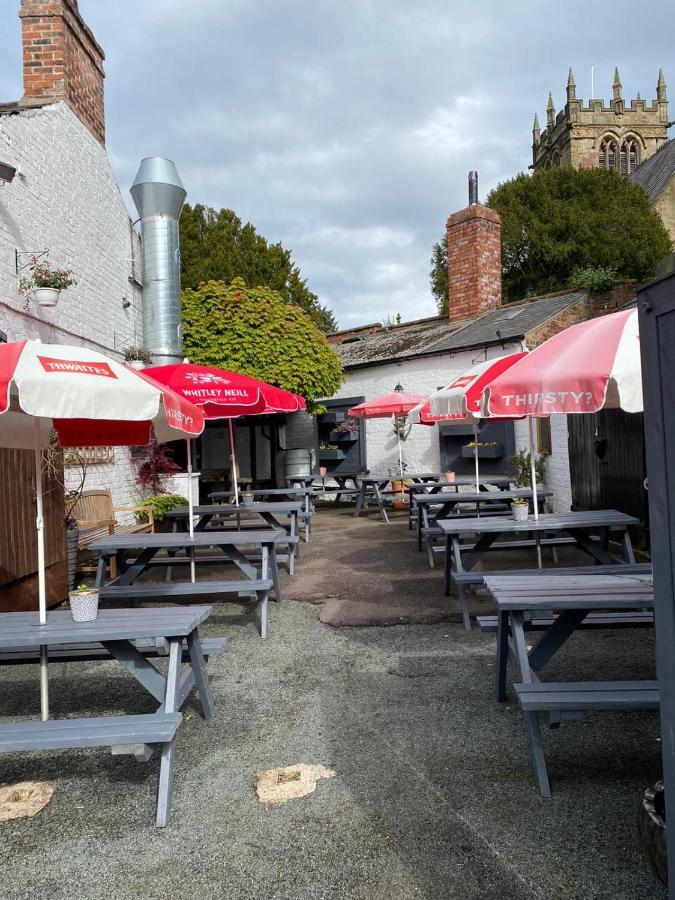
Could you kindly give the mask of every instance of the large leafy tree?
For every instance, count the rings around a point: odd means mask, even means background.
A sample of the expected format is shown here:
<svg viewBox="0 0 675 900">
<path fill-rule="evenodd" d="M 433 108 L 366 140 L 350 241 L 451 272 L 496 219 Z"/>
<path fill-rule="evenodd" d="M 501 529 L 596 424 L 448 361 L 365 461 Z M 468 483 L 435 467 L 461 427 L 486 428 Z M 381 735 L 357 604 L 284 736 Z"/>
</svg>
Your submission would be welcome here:
<svg viewBox="0 0 675 900">
<path fill-rule="evenodd" d="M 615 172 L 602 169 L 577 170 L 571 167 L 561 167 L 518 176 L 498 186 L 487 198 L 487 205 L 499 212 L 502 219 L 502 262 L 504 299 L 510 301 L 576 285 L 582 270 L 613 270 L 616 276 L 643 280 L 653 276 L 657 262 L 671 250 L 671 242 L 661 219 L 642 188 Z M 447 309 L 447 249 L 443 240 L 432 249 L 431 289 L 441 310 Z"/>
<path fill-rule="evenodd" d="M 193 206 L 186 204 L 181 215 L 181 279 L 184 288 L 195 290 L 201 284 L 210 280 L 219 280 L 229 284 L 236 277 L 241 277 L 249 287 L 266 286 L 276 291 L 286 300 L 302 308 L 324 332 L 331 333 L 337 329 L 337 324 L 330 310 L 320 304 L 317 296 L 308 287 L 290 253 L 279 243 L 271 244 L 249 223 L 244 224 L 232 210 L 222 209 L 218 211 L 200 204 Z"/>
<path fill-rule="evenodd" d="M 308 410 L 316 411 L 316 399 L 334 394 L 341 384 L 343 376 L 340 360 L 323 333 L 307 313 L 268 287 L 250 287 L 238 276 L 228 285 L 220 281 L 208 281 L 194 290 L 189 289 L 182 292 L 182 309 L 185 353 L 192 363 L 221 367 L 249 375 L 302 395 L 308 402 Z"/>
</svg>

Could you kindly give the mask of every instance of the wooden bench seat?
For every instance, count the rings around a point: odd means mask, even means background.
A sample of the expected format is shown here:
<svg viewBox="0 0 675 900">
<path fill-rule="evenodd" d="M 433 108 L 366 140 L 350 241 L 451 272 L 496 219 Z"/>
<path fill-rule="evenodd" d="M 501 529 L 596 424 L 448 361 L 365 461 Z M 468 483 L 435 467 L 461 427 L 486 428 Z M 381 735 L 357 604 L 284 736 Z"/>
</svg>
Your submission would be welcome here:
<svg viewBox="0 0 675 900">
<path fill-rule="evenodd" d="M 551 575 L 570 576 L 568 575 L 598 574 L 605 575 L 625 573 L 626 569 L 625 565 L 620 563 L 606 566 L 593 565 L 568 567 L 556 567 L 540 569 L 536 568 L 520 569 L 490 570 L 473 570 L 450 573 L 454 584 L 466 586 L 484 584 L 484 578 L 508 576 Z M 651 563 L 631 565 L 630 570 L 632 574 L 650 574 L 652 570 Z"/>
<path fill-rule="evenodd" d="M 133 755 L 140 761 L 146 761 L 151 755 L 153 744 L 162 744 L 162 762 L 160 772 L 156 818 L 156 824 L 162 828 L 166 824 L 170 810 L 173 781 L 173 761 L 175 749 L 175 737 L 183 716 L 180 712 L 159 713 L 101 717 L 86 719 L 58 719 L 2 724 L 0 728 L 0 753 L 51 750 L 72 748 L 111 747 L 114 754 L 127 753 Z"/>
<path fill-rule="evenodd" d="M 273 585 L 272 579 L 261 579 L 253 580 L 243 579 L 235 581 L 229 581 L 163 582 L 123 585 L 113 583 L 102 586 L 100 592 L 100 599 L 128 599 L 132 601 L 158 599 L 168 602 L 176 601 L 183 603 L 187 597 L 210 595 L 255 594 L 258 601 L 259 631 L 262 638 L 267 636 L 268 614 L 268 594 Z"/>
<path fill-rule="evenodd" d="M 646 627 L 653 626 L 654 620 L 652 612 L 590 612 L 576 628 L 581 629 L 596 629 L 622 627 Z M 496 633 L 498 629 L 498 616 L 478 616 L 476 621 L 482 633 Z M 555 618 L 543 616 L 534 618 L 527 623 L 528 630 L 545 630 L 553 624 Z"/>
<path fill-rule="evenodd" d="M 97 642 L 87 644 L 59 645 L 49 649 L 49 663 L 64 662 L 103 661 L 113 659 L 107 649 Z M 19 647 L 0 652 L 0 665 L 16 665 L 36 663 L 40 661 L 40 650 L 36 647 Z M 225 638 L 207 638 L 200 641 L 201 648 L 205 661 L 211 656 L 220 655 L 224 650 Z M 153 646 L 137 642 L 135 647 L 145 658 L 153 658 L 165 655 L 164 647 Z M 183 640 L 182 647 L 183 662 L 190 659 L 187 643 Z"/>
<path fill-rule="evenodd" d="M 540 793 L 544 797 L 550 797 L 551 793 L 538 718 L 540 712 L 570 713 L 601 710 L 626 711 L 649 709 L 655 710 L 659 708 L 659 690 L 657 681 L 637 681 L 558 683 L 537 681 L 533 683 L 517 683 L 513 685 L 518 703 L 526 716 L 535 773 Z"/>
<path fill-rule="evenodd" d="M 154 531 L 154 511 L 152 507 L 113 507 L 111 490 L 100 488 L 82 491 L 71 511 L 72 517 L 76 519 L 79 531 L 78 538 L 78 551 L 85 551 L 94 543 L 104 537 L 114 534 L 150 533 Z M 119 512 L 134 514 L 143 513 L 143 521 L 121 523 L 116 520 Z M 77 572 L 96 572 L 96 566 L 78 565 Z M 115 562 L 111 560 L 111 578 L 115 575 Z"/>
</svg>

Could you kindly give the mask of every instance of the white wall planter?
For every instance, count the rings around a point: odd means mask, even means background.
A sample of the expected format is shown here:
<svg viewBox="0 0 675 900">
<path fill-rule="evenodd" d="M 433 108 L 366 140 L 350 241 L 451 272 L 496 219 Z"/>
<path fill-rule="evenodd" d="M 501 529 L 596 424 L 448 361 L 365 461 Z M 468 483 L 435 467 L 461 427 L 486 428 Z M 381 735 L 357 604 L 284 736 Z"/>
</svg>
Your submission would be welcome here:
<svg viewBox="0 0 675 900">
<path fill-rule="evenodd" d="M 136 370 L 141 370 L 145 368 L 146 364 L 143 360 L 130 360 L 126 363 L 132 368 Z"/>
<path fill-rule="evenodd" d="M 57 306 L 61 291 L 55 288 L 43 287 L 35 287 L 32 291 L 32 295 L 36 302 L 39 306 L 48 308 Z"/>
</svg>

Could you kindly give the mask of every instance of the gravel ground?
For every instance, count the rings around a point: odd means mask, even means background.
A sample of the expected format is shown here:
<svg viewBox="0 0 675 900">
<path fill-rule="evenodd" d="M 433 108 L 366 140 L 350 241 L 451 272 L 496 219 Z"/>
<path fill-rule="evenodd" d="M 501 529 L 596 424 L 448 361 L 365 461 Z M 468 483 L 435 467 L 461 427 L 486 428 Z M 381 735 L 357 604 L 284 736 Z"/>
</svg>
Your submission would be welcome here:
<svg viewBox="0 0 675 900">
<path fill-rule="evenodd" d="M 58 787 L 51 802 L 37 817 L 0 824 L 3 899 L 26 898 L 273 898 L 303 900 L 326 898 L 440 898 L 528 900 L 665 898 L 637 844 L 636 814 L 643 789 L 659 777 L 658 718 L 652 713 L 596 714 L 544 734 L 554 797 L 544 802 L 535 790 L 524 725 L 513 701 L 498 706 L 493 699 L 494 637 L 465 632 L 454 622 L 335 629 L 319 622 L 320 605 L 290 601 L 272 608 L 269 639 L 260 641 L 250 614 L 235 605 L 218 605 L 203 633 L 227 637 L 226 653 L 209 664 L 217 707 L 217 720 L 205 724 L 190 699 L 179 735 L 173 815 L 165 830 L 153 827 L 158 760 L 143 764 L 99 750 L 0 756 L 0 781 L 55 779 Z M 320 603 L 329 595 L 370 602 L 375 573 L 387 583 L 398 576 L 386 563 L 387 546 L 413 543 L 403 523 L 354 522 L 342 511 L 322 514 L 287 594 Z M 51 696 L 54 717 L 152 711 L 152 701 L 116 663 L 52 665 Z M 550 668 L 550 678 L 651 677 L 652 636 L 646 631 L 578 633 Z M 336 770 L 337 778 L 318 782 L 315 794 L 280 806 L 266 807 L 257 802 L 253 787 L 256 771 L 302 762 L 322 764 Z M 37 667 L 0 669 L 0 714 L 4 718 L 38 715 Z M 335 522 L 352 535 L 356 550 L 371 549 L 371 563 L 358 562 L 347 586 L 342 581 L 344 534 L 335 544 Z M 420 575 L 423 604 L 436 584 L 435 604 L 440 598 L 440 572 L 430 574 L 413 549 L 406 565 Z M 395 584 L 380 591 L 383 601 L 396 595 Z"/>
</svg>

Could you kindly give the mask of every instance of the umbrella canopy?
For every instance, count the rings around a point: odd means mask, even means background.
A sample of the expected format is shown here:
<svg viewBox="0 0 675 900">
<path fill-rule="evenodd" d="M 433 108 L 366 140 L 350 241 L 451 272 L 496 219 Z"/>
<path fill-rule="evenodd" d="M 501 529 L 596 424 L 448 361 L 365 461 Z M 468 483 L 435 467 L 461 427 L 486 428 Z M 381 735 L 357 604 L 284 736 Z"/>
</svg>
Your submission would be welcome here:
<svg viewBox="0 0 675 900">
<path fill-rule="evenodd" d="M 480 418 L 486 414 L 482 406 L 483 391 L 487 384 L 527 356 L 527 352 L 523 351 L 484 361 L 472 367 L 458 376 L 446 387 L 438 391 L 429 398 L 429 414 L 438 417 L 462 417 L 469 416 Z"/>
<path fill-rule="evenodd" d="M 35 457 L 39 622 L 46 624 L 45 549 L 42 486 L 42 449 L 49 444 L 51 429 L 55 429 L 63 446 L 123 446 L 149 443 L 153 428 L 159 442 L 202 433 L 205 419 L 201 410 L 173 392 L 154 383 L 135 370 L 86 347 L 49 344 L 28 340 L 0 345 L 0 447 L 34 450 Z M 40 649 L 41 710 L 43 719 L 48 719 L 47 647 Z"/>
<path fill-rule="evenodd" d="M 62 447 L 144 445 L 150 440 L 152 428 L 159 442 L 200 434 L 204 426 L 204 416 L 201 410 L 174 392 L 154 383 L 138 372 L 98 352 L 85 347 L 42 343 L 38 341 L 28 340 L 0 345 L 0 446 L 19 449 L 31 449 L 48 446 L 51 428 L 56 429 Z"/>
<path fill-rule="evenodd" d="M 641 412 L 643 408 L 639 331 L 637 310 L 627 310 L 594 319 L 568 328 L 543 343 L 510 369 L 491 381 L 485 392 L 486 409 L 489 415 L 547 415 L 553 413 L 591 413 L 603 409 L 620 408 L 628 412 Z"/>
<path fill-rule="evenodd" d="M 396 391 L 364 402 L 348 410 L 348 415 L 365 418 L 382 418 L 392 416 L 402 417 L 419 404 L 424 401 L 423 397 L 407 394 L 402 391 Z"/>
<path fill-rule="evenodd" d="M 306 409 L 306 404 L 303 397 L 251 377 L 222 369 L 185 363 L 147 368 L 145 373 L 156 381 L 169 387 L 192 403 L 201 407 L 207 419 L 231 418 L 240 416 L 279 413 L 291 413 Z"/>
</svg>

